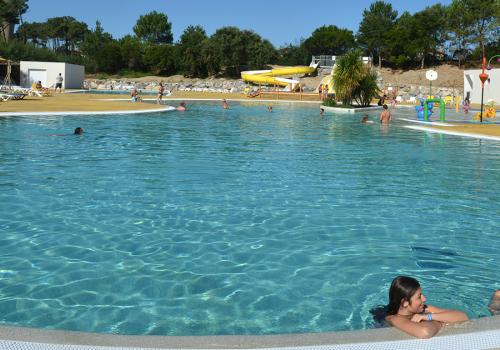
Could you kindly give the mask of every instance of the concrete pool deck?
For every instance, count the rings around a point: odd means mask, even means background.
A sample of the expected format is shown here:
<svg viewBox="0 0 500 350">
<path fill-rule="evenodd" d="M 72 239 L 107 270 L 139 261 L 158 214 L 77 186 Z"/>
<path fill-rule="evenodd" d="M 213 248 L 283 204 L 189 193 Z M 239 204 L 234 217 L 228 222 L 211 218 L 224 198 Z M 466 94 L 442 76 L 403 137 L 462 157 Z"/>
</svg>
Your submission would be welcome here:
<svg viewBox="0 0 500 350">
<path fill-rule="evenodd" d="M 479 349 L 500 349 L 500 316 L 482 318 L 455 325 L 445 326 L 438 335 L 430 339 L 415 339 L 393 328 L 385 328 L 360 331 L 351 331 L 313 334 L 294 334 L 259 336 L 198 336 L 194 337 L 166 336 L 132 336 L 34 329 L 4 326 L 0 327 L 0 349 L 42 349 L 53 350 L 66 349 L 83 350 L 99 348 L 103 350 L 110 349 L 144 349 L 148 348 L 165 349 L 276 349 L 327 350 L 348 349 L 352 350 L 365 349 L 450 349 L 458 350 Z"/>
</svg>

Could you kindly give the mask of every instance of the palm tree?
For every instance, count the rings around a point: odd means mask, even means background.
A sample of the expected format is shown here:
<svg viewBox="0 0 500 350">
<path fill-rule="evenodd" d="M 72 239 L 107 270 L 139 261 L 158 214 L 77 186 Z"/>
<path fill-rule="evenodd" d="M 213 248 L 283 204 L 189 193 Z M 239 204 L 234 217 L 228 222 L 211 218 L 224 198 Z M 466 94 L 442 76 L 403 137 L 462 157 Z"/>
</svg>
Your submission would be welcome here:
<svg viewBox="0 0 500 350">
<path fill-rule="evenodd" d="M 333 81 L 337 98 L 341 100 L 343 105 L 351 105 L 354 98 L 354 93 L 360 82 L 365 72 L 363 65 L 360 59 L 361 53 L 359 50 L 352 50 L 338 60 L 334 68 Z"/>
<path fill-rule="evenodd" d="M 359 83 L 358 87 L 354 90 L 354 98 L 357 103 L 361 106 L 369 106 L 372 100 L 378 96 L 380 92 L 380 90 L 377 84 L 377 74 L 374 70 L 367 69 L 365 74 Z"/>
<path fill-rule="evenodd" d="M 360 58 L 362 54 L 360 50 L 352 50 L 338 60 L 334 68 L 333 81 L 337 98 L 341 100 L 343 105 L 350 106 L 354 100 L 361 106 L 369 106 L 372 99 L 378 95 L 379 89 L 376 83 L 377 76 L 375 72 L 364 66 Z"/>
</svg>

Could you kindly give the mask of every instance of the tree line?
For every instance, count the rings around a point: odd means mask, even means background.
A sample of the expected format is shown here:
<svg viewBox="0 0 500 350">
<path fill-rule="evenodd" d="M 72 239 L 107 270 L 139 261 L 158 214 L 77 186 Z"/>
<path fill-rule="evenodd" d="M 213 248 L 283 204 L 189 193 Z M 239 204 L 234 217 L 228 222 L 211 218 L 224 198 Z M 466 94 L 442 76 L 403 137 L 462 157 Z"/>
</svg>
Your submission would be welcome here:
<svg viewBox="0 0 500 350">
<path fill-rule="evenodd" d="M 204 77 L 218 75 L 238 77 L 241 71 L 247 69 L 265 69 L 269 64 L 290 65 L 308 65 L 313 55 L 343 55 L 355 49 L 372 58 L 379 67 L 406 68 L 423 67 L 448 62 L 456 62 L 459 66 L 472 59 L 498 54 L 500 47 L 500 0 L 453 0 L 449 7 L 438 3 L 413 14 L 406 11 L 400 14 L 388 2 L 376 1 L 365 9 L 357 32 L 331 25 L 325 25 L 318 28 L 308 37 L 294 44 L 288 44 L 276 49 L 268 40 L 251 30 L 242 30 L 236 27 L 222 27 L 209 37 L 202 26 L 187 26 L 177 42 L 173 41 L 172 26 L 166 14 L 154 11 L 139 17 L 133 28 L 133 34 L 116 39 L 106 32 L 98 21 L 93 28 L 69 16 L 49 18 L 46 22 L 22 22 L 22 15 L 28 8 L 28 0 L 0 0 L 0 20 L 3 36 L 0 40 L 0 55 L 15 60 L 64 61 L 70 63 L 83 64 L 89 73 L 170 75 L 179 73 L 191 77 Z M 5 33 L 9 24 L 18 24 L 13 40 L 7 41 Z"/>
</svg>

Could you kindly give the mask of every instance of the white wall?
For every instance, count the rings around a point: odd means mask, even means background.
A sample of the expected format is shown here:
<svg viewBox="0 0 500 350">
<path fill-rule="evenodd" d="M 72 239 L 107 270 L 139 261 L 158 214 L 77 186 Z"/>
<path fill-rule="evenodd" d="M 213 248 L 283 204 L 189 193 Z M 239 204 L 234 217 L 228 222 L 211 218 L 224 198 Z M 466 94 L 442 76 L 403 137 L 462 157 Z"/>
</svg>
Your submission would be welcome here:
<svg viewBox="0 0 500 350">
<path fill-rule="evenodd" d="M 64 72 L 61 72 L 64 78 L 63 85 L 64 88 L 73 89 L 82 89 L 84 81 L 84 66 L 71 64 L 66 63 Z"/>
<path fill-rule="evenodd" d="M 42 80 L 44 76 L 46 80 L 41 82 L 44 87 L 54 88 L 56 82 L 56 78 L 60 72 L 64 80 L 63 81 L 63 89 L 79 89 L 83 87 L 84 75 L 84 66 L 58 62 L 47 62 L 25 61 L 21 61 L 20 66 L 20 84 L 24 87 L 31 87 L 32 81 L 29 80 L 30 75 L 30 71 L 33 71 L 30 76 L 43 77 L 38 80 Z"/>
<path fill-rule="evenodd" d="M 479 74 L 483 71 L 480 69 L 475 70 L 468 70 L 464 71 L 464 99 L 470 92 L 470 99 L 471 103 L 481 104 L 481 88 L 482 84 L 479 78 Z M 496 105 L 500 105 L 500 69 L 493 69 L 484 71 L 489 75 L 489 81 L 486 81 L 484 85 L 484 96 L 483 100 L 485 104 L 490 100 L 494 100 Z"/>
</svg>

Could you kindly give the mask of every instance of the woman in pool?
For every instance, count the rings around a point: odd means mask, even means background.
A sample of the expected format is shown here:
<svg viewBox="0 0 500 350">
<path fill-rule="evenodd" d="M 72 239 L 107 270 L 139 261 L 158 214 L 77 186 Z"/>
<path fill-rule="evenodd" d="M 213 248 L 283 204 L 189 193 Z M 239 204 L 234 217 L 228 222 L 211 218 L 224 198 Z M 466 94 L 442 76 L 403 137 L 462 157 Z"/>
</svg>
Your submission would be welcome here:
<svg viewBox="0 0 500 350">
<path fill-rule="evenodd" d="M 493 316 L 494 315 L 500 315 L 500 288 L 493 293 L 489 306 L 489 309 Z"/>
<path fill-rule="evenodd" d="M 464 312 L 456 310 L 448 310 L 425 304 L 426 299 L 422 292 L 419 282 L 414 278 L 403 276 L 398 276 L 392 282 L 389 292 L 389 302 L 385 319 L 389 324 L 417 338 L 429 338 L 437 334 L 443 324 L 467 321 L 468 317 Z"/>
</svg>

